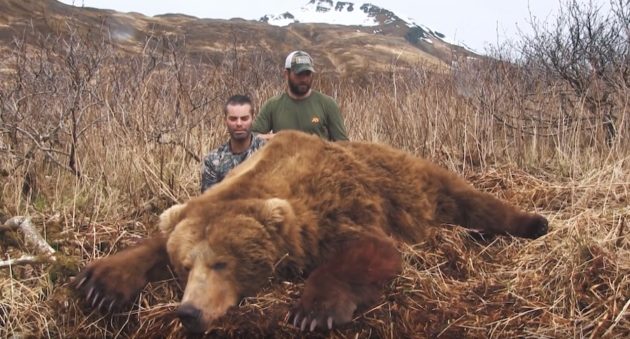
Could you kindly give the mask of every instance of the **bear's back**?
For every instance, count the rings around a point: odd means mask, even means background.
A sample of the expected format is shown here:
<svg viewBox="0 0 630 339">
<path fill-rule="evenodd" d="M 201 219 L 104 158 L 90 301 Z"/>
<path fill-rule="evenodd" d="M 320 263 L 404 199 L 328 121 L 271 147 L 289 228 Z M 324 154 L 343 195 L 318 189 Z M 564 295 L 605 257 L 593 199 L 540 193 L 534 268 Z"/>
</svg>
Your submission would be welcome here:
<svg viewBox="0 0 630 339">
<path fill-rule="evenodd" d="M 444 171 L 429 162 L 388 146 L 358 142 L 327 142 L 317 137 L 294 131 L 284 131 L 279 133 L 254 156 L 235 169 L 234 173 L 225 180 L 228 188 L 224 194 L 231 195 L 235 198 L 279 198 L 291 201 L 297 213 L 316 213 L 322 228 L 333 228 L 344 222 L 368 227 L 375 226 L 400 238 L 418 241 L 424 236 L 425 232 L 418 224 L 433 218 L 437 187 L 433 183 Z"/>
</svg>

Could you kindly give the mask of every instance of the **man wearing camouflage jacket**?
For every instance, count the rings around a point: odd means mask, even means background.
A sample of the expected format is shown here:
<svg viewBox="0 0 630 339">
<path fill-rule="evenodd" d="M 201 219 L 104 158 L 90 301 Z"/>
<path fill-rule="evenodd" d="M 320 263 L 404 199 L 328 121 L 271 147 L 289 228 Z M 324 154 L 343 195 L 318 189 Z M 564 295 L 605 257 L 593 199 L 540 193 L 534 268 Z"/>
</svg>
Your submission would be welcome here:
<svg viewBox="0 0 630 339">
<path fill-rule="evenodd" d="M 225 123 L 231 138 L 224 144 L 209 153 L 204 159 L 202 167 L 201 180 L 201 193 L 222 180 L 228 172 L 249 157 L 257 150 L 264 145 L 265 140 L 252 133 L 253 110 L 251 100 L 249 97 L 242 95 L 235 95 L 230 97 L 224 107 Z"/>
</svg>

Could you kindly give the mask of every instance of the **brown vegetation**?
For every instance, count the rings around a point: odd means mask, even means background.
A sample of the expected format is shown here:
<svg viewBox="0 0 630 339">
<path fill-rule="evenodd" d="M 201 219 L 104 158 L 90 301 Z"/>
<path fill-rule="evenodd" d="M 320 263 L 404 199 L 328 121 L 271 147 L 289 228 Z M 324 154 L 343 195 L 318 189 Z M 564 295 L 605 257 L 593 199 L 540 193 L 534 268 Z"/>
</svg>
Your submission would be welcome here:
<svg viewBox="0 0 630 339">
<path fill-rule="evenodd" d="M 627 83 L 618 80 L 603 109 L 614 112 L 615 136 L 612 140 L 606 125 L 591 116 L 600 108 L 559 82 L 549 83 L 511 63 L 496 61 L 462 62 L 454 72 L 433 72 L 430 66 L 398 67 L 393 62 L 388 72 L 319 76 L 317 87 L 339 100 L 352 139 L 382 142 L 428 158 L 467 177 L 477 188 L 491 192 L 527 210 L 536 211 L 550 219 L 551 233 L 533 242 L 509 238 L 475 239 L 459 228 L 445 228 L 424 242 L 404 248 L 404 273 L 391 283 L 379 305 L 359 315 L 353 325 L 314 337 L 630 337 L 630 245 L 629 236 L 630 147 L 629 94 Z M 65 37 L 41 36 L 35 40 L 15 40 L 8 56 L 0 60 L 0 223 L 16 215 L 28 215 L 55 251 L 55 263 L 13 266 L 0 271 L 0 336 L 69 337 L 185 337 L 173 312 L 182 289 L 174 281 L 148 286 L 133 309 L 108 317 L 84 312 L 66 285 L 85 263 L 123 248 L 154 232 L 158 213 L 174 203 L 184 201 L 199 192 L 199 157 L 227 138 L 221 120 L 221 104 L 232 93 L 250 93 L 257 106 L 283 88 L 278 61 L 260 52 L 244 52 L 235 47 L 211 63 L 199 63 L 185 51 L 185 40 L 177 36 L 155 36 L 147 40 L 139 54 L 121 53 L 105 34 L 72 32 Z M 254 298 L 248 299 L 222 319 L 209 337 L 295 337 L 296 331 L 283 320 L 301 290 L 301 282 L 278 282 Z M 6 230 L 0 241 L 3 261 L 29 252 L 19 234 Z"/>
</svg>

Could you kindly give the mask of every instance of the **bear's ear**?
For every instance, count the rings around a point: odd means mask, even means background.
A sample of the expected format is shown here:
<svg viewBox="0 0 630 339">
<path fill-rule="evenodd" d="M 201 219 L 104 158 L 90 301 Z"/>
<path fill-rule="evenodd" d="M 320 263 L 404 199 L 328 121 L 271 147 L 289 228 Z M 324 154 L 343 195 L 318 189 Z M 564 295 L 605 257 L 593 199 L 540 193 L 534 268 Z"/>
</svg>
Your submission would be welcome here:
<svg viewBox="0 0 630 339">
<path fill-rule="evenodd" d="M 159 228 L 161 232 L 165 235 L 169 234 L 173 231 L 175 227 L 183 218 L 183 211 L 186 204 L 177 204 L 172 206 L 163 212 L 160 216 Z"/>
<path fill-rule="evenodd" d="M 277 225 L 276 226 L 288 223 L 295 218 L 293 209 L 290 203 L 286 200 L 277 198 L 266 199 L 263 205 L 261 211 L 261 219 L 264 225 L 270 225 Z"/>
</svg>

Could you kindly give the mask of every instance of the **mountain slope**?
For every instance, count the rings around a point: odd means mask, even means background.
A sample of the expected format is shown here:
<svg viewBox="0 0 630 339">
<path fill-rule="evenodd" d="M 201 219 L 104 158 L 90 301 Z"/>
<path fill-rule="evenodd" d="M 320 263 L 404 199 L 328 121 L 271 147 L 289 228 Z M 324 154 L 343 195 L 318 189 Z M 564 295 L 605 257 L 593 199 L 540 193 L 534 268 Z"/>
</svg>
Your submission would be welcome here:
<svg viewBox="0 0 630 339">
<path fill-rule="evenodd" d="M 215 62 L 224 58 L 229 53 L 254 51 L 279 62 L 290 50 L 301 49 L 309 51 L 322 70 L 343 73 L 367 70 L 374 71 L 390 69 L 392 64 L 405 65 L 426 64 L 449 67 L 453 59 L 473 55 L 470 51 L 444 41 L 441 35 L 417 24 L 403 20 L 390 11 L 368 4 L 358 5 L 348 2 L 325 0 L 311 0 L 300 15 L 293 15 L 293 22 L 285 21 L 281 27 L 276 17 L 266 16 L 259 21 L 236 19 L 201 19 L 191 16 L 170 14 L 148 17 L 138 13 L 121 13 L 110 10 L 75 7 L 52 0 L 0 0 L 0 40 L 4 46 L 3 51 L 7 52 L 15 38 L 19 39 L 31 35 L 63 34 L 92 32 L 97 30 L 106 31 L 113 45 L 126 52 L 140 53 L 148 40 L 158 37 L 168 37 L 179 41 L 182 48 L 198 62 Z M 364 26 L 297 22 L 297 19 L 315 15 L 321 18 L 342 22 L 347 13 L 364 22 Z"/>
</svg>

